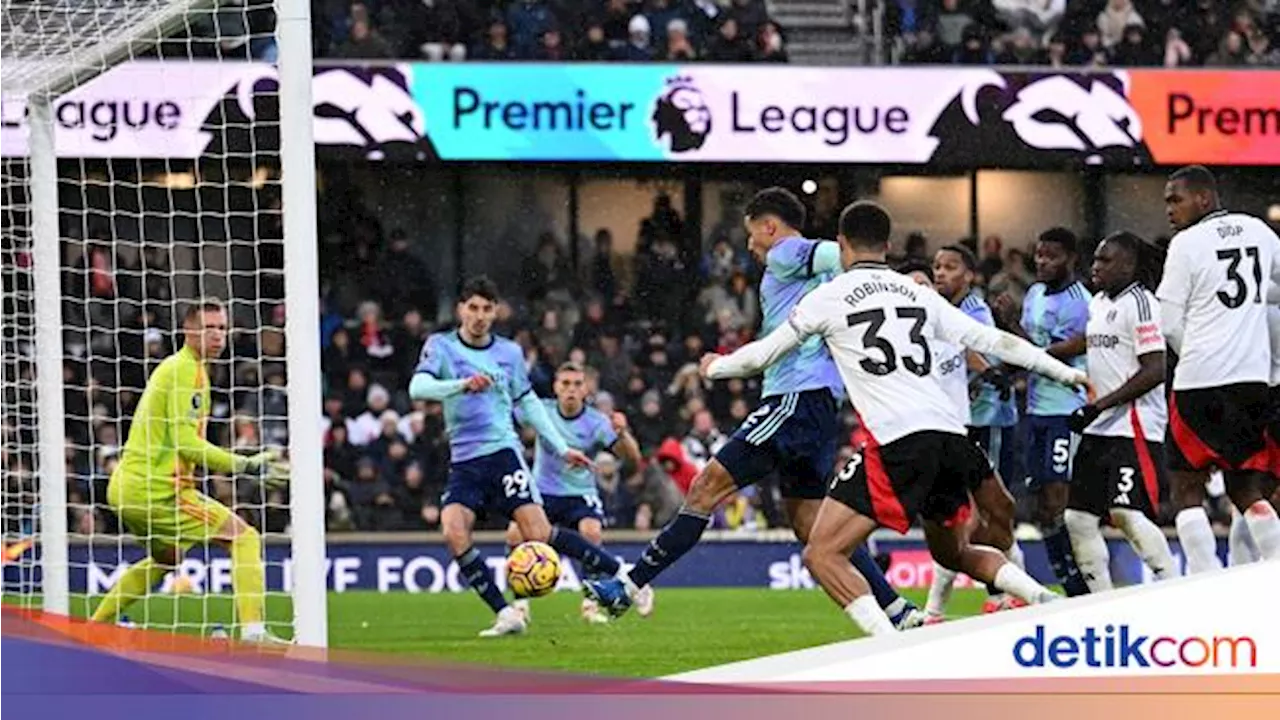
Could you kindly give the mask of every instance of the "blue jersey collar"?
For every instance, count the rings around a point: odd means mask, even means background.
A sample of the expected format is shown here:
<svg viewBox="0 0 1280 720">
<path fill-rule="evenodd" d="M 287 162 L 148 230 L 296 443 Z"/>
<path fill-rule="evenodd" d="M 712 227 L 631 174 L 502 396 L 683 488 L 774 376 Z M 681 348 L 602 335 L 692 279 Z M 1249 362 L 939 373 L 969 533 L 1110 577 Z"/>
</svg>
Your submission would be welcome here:
<svg viewBox="0 0 1280 720">
<path fill-rule="evenodd" d="M 462 335 L 459 328 L 459 330 L 455 330 L 455 334 L 459 342 L 465 346 L 472 349 L 479 350 L 487 349 L 493 345 L 496 340 L 496 335 L 491 331 L 489 341 L 486 345 L 475 345 L 467 341 Z"/>
</svg>

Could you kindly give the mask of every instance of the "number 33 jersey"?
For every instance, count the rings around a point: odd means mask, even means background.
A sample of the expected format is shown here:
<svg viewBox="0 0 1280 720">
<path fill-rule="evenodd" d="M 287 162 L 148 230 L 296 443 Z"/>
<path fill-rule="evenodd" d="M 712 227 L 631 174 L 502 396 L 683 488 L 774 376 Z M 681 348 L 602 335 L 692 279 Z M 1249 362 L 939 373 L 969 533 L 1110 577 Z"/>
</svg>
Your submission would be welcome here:
<svg viewBox="0 0 1280 720">
<path fill-rule="evenodd" d="M 1280 238 L 1259 219 L 1245 214 L 1217 211 L 1175 234 L 1168 249 L 1163 278 L 1155 296 L 1164 304 L 1183 307 L 1180 328 L 1182 340 L 1172 385 L 1175 391 L 1255 382 L 1269 383 L 1271 367 L 1267 312 L 1268 296 L 1280 275 Z M 1165 330 L 1172 338 L 1178 318 L 1165 317 Z"/>
<path fill-rule="evenodd" d="M 930 348 L 941 343 L 967 347 L 976 338 L 1002 335 L 999 331 L 975 321 L 927 286 L 920 285 L 880 263 L 860 263 L 808 294 L 793 310 L 789 321 L 800 336 L 819 335 L 825 339 L 853 405 L 867 430 L 881 446 L 912 433 L 930 430 L 966 435 L 967 399 L 955 398 L 934 366 L 947 358 L 935 357 Z"/>
</svg>

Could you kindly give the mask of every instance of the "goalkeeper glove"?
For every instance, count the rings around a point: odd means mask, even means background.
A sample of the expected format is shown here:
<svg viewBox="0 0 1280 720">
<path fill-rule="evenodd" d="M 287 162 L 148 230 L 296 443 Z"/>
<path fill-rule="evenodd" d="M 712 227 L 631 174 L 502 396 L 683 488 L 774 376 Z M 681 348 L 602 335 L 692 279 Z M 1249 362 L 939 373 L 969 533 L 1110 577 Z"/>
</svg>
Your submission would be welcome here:
<svg viewBox="0 0 1280 720">
<path fill-rule="evenodd" d="M 1090 404 L 1086 404 L 1075 411 L 1069 416 L 1068 423 L 1072 432 L 1080 434 L 1100 415 L 1101 411 L 1094 405 Z"/>
<path fill-rule="evenodd" d="M 270 449 L 245 458 L 245 471 L 270 490 L 280 489 L 288 485 L 290 474 L 290 466 L 288 462 L 282 459 L 280 451 L 274 449 Z"/>
</svg>

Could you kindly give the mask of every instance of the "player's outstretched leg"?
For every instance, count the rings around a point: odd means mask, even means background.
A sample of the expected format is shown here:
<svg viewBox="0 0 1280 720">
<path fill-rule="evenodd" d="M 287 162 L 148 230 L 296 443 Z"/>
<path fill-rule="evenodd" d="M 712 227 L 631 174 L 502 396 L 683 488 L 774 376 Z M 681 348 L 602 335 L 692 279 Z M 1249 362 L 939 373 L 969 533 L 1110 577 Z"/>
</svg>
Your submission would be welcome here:
<svg viewBox="0 0 1280 720">
<path fill-rule="evenodd" d="M 1141 511 L 1131 508 L 1113 508 L 1110 512 L 1112 525 L 1118 528 L 1125 536 L 1138 555 L 1151 570 L 1155 580 L 1160 581 L 1176 577 L 1180 574 L 1165 535 L 1157 525 Z"/>
<path fill-rule="evenodd" d="M 867 582 L 878 603 L 900 631 L 922 626 L 927 618 L 914 604 L 899 594 L 888 581 L 882 569 L 865 545 L 859 545 L 850 556 L 850 561 Z M 785 504 L 789 520 L 798 540 L 806 546 L 822 502 L 818 499 L 788 497 Z M 825 487 L 824 481 L 819 487 Z"/>
<path fill-rule="evenodd" d="M 221 537 L 229 537 L 228 545 L 232 563 L 232 582 L 238 618 L 241 624 L 240 640 L 268 644 L 284 644 L 288 642 L 278 638 L 267 631 L 265 623 L 265 570 L 262 558 L 262 545 L 259 533 L 235 515 L 229 515 L 220 533 Z"/>
<path fill-rule="evenodd" d="M 853 549 L 862 546 L 876 526 L 875 521 L 838 501 L 829 498 L 823 501 L 803 553 L 805 565 L 830 598 L 868 635 L 891 634 L 899 631 L 876 600 L 864 576 L 855 568 L 850 559 Z"/>
<path fill-rule="evenodd" d="M 1221 569 L 1222 565 L 1216 551 L 1216 538 L 1204 507 L 1206 476 L 1202 471 L 1184 471 L 1171 469 L 1169 473 L 1173 499 L 1179 510 L 1174 520 L 1180 545 L 1186 560 L 1186 573 L 1192 574 Z"/>
<path fill-rule="evenodd" d="M 1010 562 L 1025 570 L 1025 559 L 1014 534 L 1014 523 L 1017 504 L 997 472 L 993 471 L 971 492 L 978 512 L 969 539 L 970 544 L 993 547 L 1001 551 Z M 1023 606 L 1023 601 L 1000 590 L 993 585 L 987 584 L 988 598 L 983 607 L 983 613 L 995 612 Z"/>
<path fill-rule="evenodd" d="M 928 545 L 935 560 L 954 571 L 963 572 L 976 580 L 994 586 L 1031 604 L 1043 603 L 1059 599 L 1057 595 L 1040 584 L 996 549 L 968 544 L 967 529 L 962 523 L 949 528 L 935 521 L 925 521 L 923 525 Z"/>
<path fill-rule="evenodd" d="M 527 628 L 527 621 L 519 610 L 508 605 L 483 556 L 472 544 L 472 531 L 476 515 L 471 509 L 459 503 L 450 503 L 444 507 L 441 513 L 442 533 L 464 580 L 496 614 L 495 625 L 479 633 L 482 638 L 521 633 Z"/>
<path fill-rule="evenodd" d="M 505 538 L 508 557 L 513 552 L 515 548 L 521 544 L 524 540 L 520 534 L 519 527 L 514 521 L 510 521 L 507 529 Z M 528 599 L 517 599 L 510 604 L 521 612 L 524 616 L 526 623 L 531 622 L 531 607 Z"/>
<path fill-rule="evenodd" d="M 601 521 L 596 517 L 583 517 L 577 521 L 577 529 L 586 541 L 602 548 L 603 533 Z M 609 616 L 594 599 L 585 596 L 582 601 L 581 614 L 584 620 L 590 624 L 606 624 L 609 620 Z M 580 577 L 583 582 L 600 579 L 600 574 L 586 571 L 579 562 L 580 572 Z M 650 606 L 641 614 L 648 615 L 652 608 L 650 600 Z"/>
<path fill-rule="evenodd" d="M 1269 485 L 1269 479 L 1265 472 L 1248 470 L 1224 472 L 1227 491 L 1235 507 L 1243 514 L 1245 522 L 1263 560 L 1271 560 L 1280 558 L 1280 520 L 1275 509 L 1263 493 L 1262 488 Z"/>
<path fill-rule="evenodd" d="M 1083 510 L 1068 508 L 1064 513 L 1064 522 L 1069 534 L 1077 564 L 1091 593 L 1104 592 L 1113 588 L 1109 565 L 1110 558 L 1108 549 L 1100 527 L 1101 520 L 1098 516 Z"/>
<path fill-rule="evenodd" d="M 104 597 L 91 617 L 94 622 L 115 623 L 128 607 L 146 595 L 148 591 L 163 579 L 166 574 L 176 566 L 176 552 L 173 555 L 158 561 L 155 556 L 146 558 L 130 566 Z"/>
<path fill-rule="evenodd" d="M 1044 546 L 1052 567 L 1068 596 L 1076 596 L 1089 593 L 1089 589 L 1074 556 L 1071 540 L 1063 515 L 1067 503 L 1068 487 L 1064 482 L 1043 483 L 1039 495 L 1039 505 L 1037 509 L 1037 518 L 1043 537 Z"/>
<path fill-rule="evenodd" d="M 1250 532 L 1243 514 L 1234 505 L 1231 509 L 1232 517 L 1228 540 L 1229 552 L 1229 565 L 1233 566 L 1260 561 L 1261 556 Z"/>
<path fill-rule="evenodd" d="M 676 516 L 648 545 L 630 571 L 619 577 L 584 583 L 585 592 L 616 616 L 623 614 L 657 576 L 696 545 L 704 532 L 716 507 L 737 490 L 733 478 L 719 460 L 713 458 L 696 476 L 685 499 L 684 505 Z"/>
</svg>

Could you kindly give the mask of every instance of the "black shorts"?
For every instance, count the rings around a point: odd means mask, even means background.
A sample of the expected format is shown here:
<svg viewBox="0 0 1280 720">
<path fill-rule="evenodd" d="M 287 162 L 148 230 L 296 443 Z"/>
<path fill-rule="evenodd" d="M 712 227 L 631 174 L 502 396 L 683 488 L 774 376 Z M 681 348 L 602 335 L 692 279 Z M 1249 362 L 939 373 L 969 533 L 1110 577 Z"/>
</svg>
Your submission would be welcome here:
<svg viewBox="0 0 1280 720">
<path fill-rule="evenodd" d="M 566 496 L 542 495 L 542 503 L 550 524 L 576 530 L 582 520 L 591 518 L 603 522 L 604 517 L 602 502 L 597 495 L 580 496 Z"/>
<path fill-rule="evenodd" d="M 1068 507 L 1105 518 L 1111 508 L 1127 508 L 1141 511 L 1154 519 L 1158 512 L 1162 487 L 1166 487 L 1164 447 L 1161 443 L 1124 437 L 1112 437 L 1086 434 L 1081 438 L 1074 461 Z"/>
<path fill-rule="evenodd" d="M 1267 440 L 1267 426 L 1270 419 L 1268 386 L 1263 383 L 1242 383 L 1219 387 L 1174 391 L 1169 398 L 1169 423 L 1166 435 L 1166 451 L 1170 470 L 1207 470 L 1215 467 L 1222 470 L 1250 470 L 1269 471 L 1271 456 Z"/>
<path fill-rule="evenodd" d="M 841 429 L 836 400 L 829 390 L 818 389 L 764 398 L 715 456 L 726 469 L 740 488 L 765 480 L 774 471 L 778 472 L 782 497 L 821 500 L 835 463 Z"/>
<path fill-rule="evenodd" d="M 922 431 L 907 435 L 883 446 L 870 442 L 849 460 L 831 482 L 828 491 L 829 497 L 873 519 L 881 526 L 905 533 L 916 516 L 948 526 L 967 521 L 972 511 L 969 492 L 991 474 L 989 462 L 980 449 L 964 435 L 937 431 Z"/>
<path fill-rule="evenodd" d="M 508 518 L 522 505 L 541 502 L 541 498 L 520 456 L 510 449 L 504 449 L 492 454 L 458 462 L 452 464 L 445 490 L 441 498 L 442 507 L 451 504 L 460 504 L 483 516 L 492 510 Z"/>
</svg>

